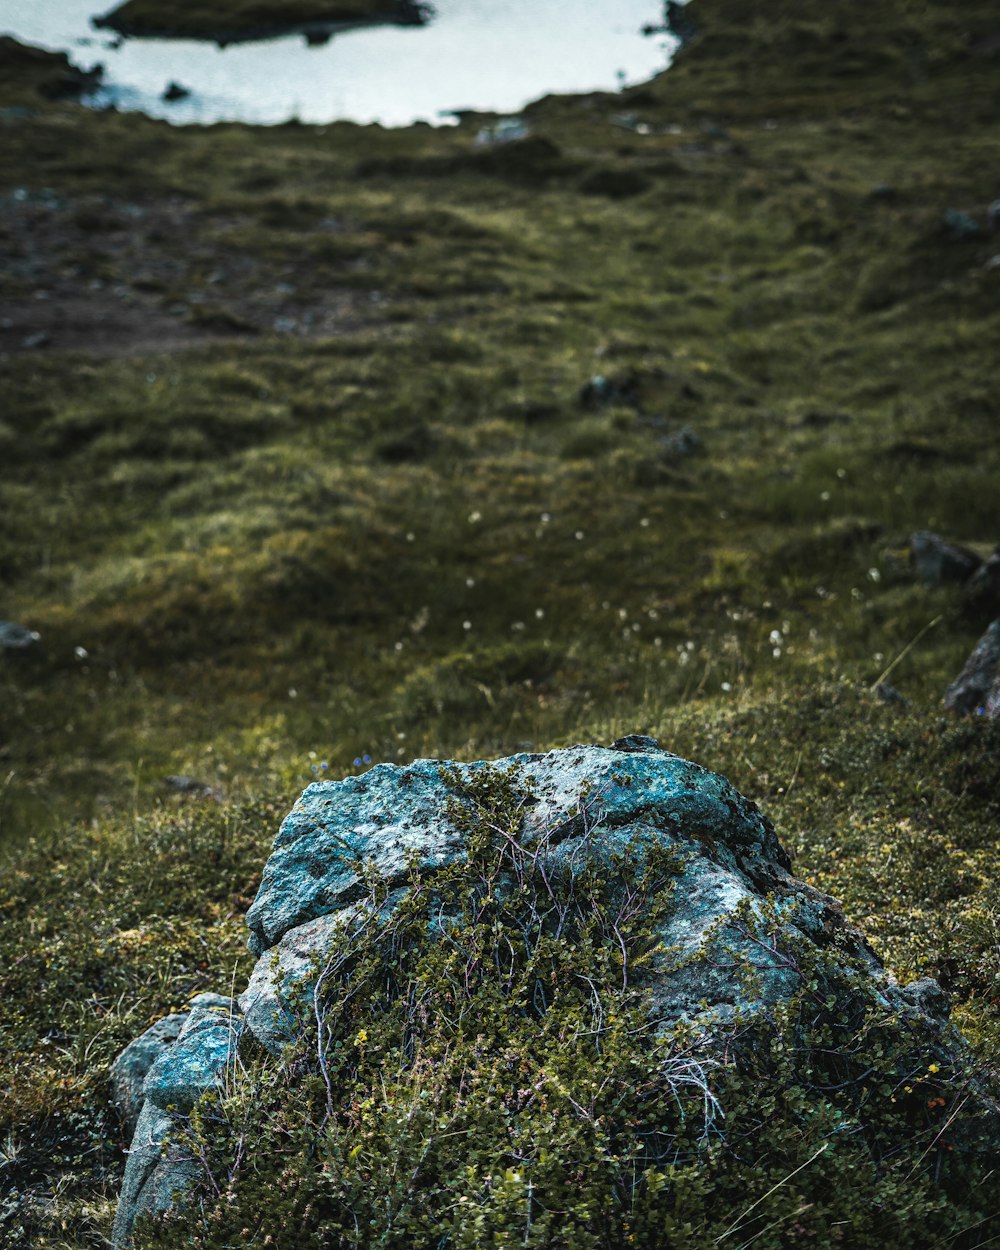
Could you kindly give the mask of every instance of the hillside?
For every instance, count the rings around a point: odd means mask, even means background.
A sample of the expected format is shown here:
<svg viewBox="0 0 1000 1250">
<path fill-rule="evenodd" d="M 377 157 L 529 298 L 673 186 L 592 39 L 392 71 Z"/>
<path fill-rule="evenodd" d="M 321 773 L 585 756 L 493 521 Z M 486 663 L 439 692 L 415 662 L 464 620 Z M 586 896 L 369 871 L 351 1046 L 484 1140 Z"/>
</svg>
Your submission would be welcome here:
<svg viewBox="0 0 1000 1250">
<path fill-rule="evenodd" d="M 465 117 L 457 128 L 172 126 L 44 98 L 37 59 L 10 55 L 0 93 L 0 160 L 11 186 L 0 198 L 0 331 L 4 400 L 0 414 L 0 616 L 40 633 L 36 646 L 0 654 L 4 965 L 1 1143 L 10 1245 L 103 1246 L 124 1146 L 107 1101 L 106 1064 L 145 1025 L 202 989 L 221 990 L 249 971 L 242 920 L 281 817 L 306 781 L 424 756 L 470 759 L 642 733 L 728 777 L 771 817 L 801 876 L 835 895 L 900 977 L 939 976 L 985 1065 L 997 1064 L 1000 957 L 997 905 L 1000 727 L 944 713 L 940 697 L 993 615 L 949 585 L 925 585 L 910 566 L 909 535 L 930 528 L 985 555 L 997 542 L 998 185 L 997 18 L 991 4 L 777 2 L 751 21 L 736 0 L 693 0 L 695 35 L 666 74 L 625 94 L 545 99 L 525 110 L 526 137 L 499 143 L 489 117 Z M 885 675 L 906 702 L 884 702 L 872 690 Z"/>
</svg>

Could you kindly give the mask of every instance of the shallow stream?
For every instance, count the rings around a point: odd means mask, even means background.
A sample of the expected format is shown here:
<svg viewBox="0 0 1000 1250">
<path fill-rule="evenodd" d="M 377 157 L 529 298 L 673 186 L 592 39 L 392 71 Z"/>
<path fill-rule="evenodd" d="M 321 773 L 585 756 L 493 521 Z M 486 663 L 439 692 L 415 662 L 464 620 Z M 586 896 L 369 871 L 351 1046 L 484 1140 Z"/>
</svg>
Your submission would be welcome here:
<svg viewBox="0 0 1000 1250">
<path fill-rule="evenodd" d="M 106 86 L 94 101 L 187 124 L 232 121 L 273 124 L 296 118 L 317 124 L 342 119 L 396 126 L 418 121 L 445 122 L 453 110 L 472 109 L 510 114 L 544 94 L 608 90 L 645 79 L 668 65 L 674 42 L 668 35 L 643 35 L 642 26 L 662 21 L 663 5 L 651 0 L 435 0 L 436 17 L 425 27 L 382 27 L 344 32 L 320 47 L 308 47 L 302 35 L 226 47 L 186 40 L 119 40 L 91 27 L 90 17 L 108 10 L 99 0 L 0 0 L 0 32 L 53 50 L 64 51 L 84 69 L 103 62 Z M 162 95 L 173 81 L 192 93 L 171 103 Z"/>
</svg>

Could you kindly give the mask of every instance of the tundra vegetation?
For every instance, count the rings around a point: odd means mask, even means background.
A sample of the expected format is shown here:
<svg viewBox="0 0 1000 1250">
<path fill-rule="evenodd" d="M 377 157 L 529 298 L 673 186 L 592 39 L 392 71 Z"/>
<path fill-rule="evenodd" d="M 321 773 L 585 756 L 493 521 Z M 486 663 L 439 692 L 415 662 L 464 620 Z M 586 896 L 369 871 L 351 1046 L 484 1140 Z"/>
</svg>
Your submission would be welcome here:
<svg viewBox="0 0 1000 1250">
<path fill-rule="evenodd" d="M 0 655 L 2 898 L 0 1216 L 8 1243 L 64 1250 L 105 1245 L 126 1142 L 108 1104 L 107 1065 L 130 1038 L 198 991 L 244 984 L 251 965 L 242 921 L 280 818 L 305 781 L 423 755 L 469 759 L 641 732 L 727 776 L 771 817 L 801 876 L 837 897 L 900 978 L 939 976 L 988 1080 L 1000 1061 L 1000 913 L 997 909 L 1000 725 L 943 714 L 940 697 L 988 621 L 950 586 L 924 586 L 907 564 L 908 534 L 930 527 L 985 553 L 997 542 L 997 233 L 997 20 L 993 4 L 780 0 L 751 17 L 737 0 L 694 0 L 698 33 L 664 76 L 620 94 L 545 99 L 524 110 L 527 138 L 475 145 L 488 116 L 443 129 L 300 125 L 190 129 L 48 99 L 64 70 L 3 44 L 0 320 L 4 401 L 0 415 L 0 614 L 40 632 L 37 646 Z M 727 1110 L 707 1168 L 678 1167 L 649 1198 L 671 1246 L 980 1245 L 996 1235 L 996 1176 L 966 1175 L 939 1138 L 916 1134 L 908 1154 L 832 1131 L 852 1092 L 819 1094 L 791 1018 L 784 1080 L 731 1070 L 707 1086 Z M 602 1229 L 609 1189 L 623 1194 L 645 1133 L 639 1108 L 608 1149 L 580 1121 L 565 1128 L 584 1167 L 564 1195 L 578 1227 Z M 326 1174 L 355 1176 L 423 1146 L 392 1136 L 388 1102 L 353 1109 L 362 1147 L 345 1174 L 335 1141 Z M 525 1235 L 519 1167 L 500 1158 L 485 1229 L 499 1247 Z M 932 1073 L 918 1073 L 904 1099 L 861 1037 L 888 1141 L 896 1115 L 939 1097 Z M 608 1003 L 614 1038 L 597 1067 L 617 1089 L 636 1053 L 629 996 Z M 407 1077 L 397 1096 L 440 1099 L 443 1117 L 466 1115 L 448 1063 Z M 263 1063 L 225 1112 L 260 1126 L 277 1114 Z M 440 1142 L 440 1177 L 458 1157 L 485 1168 L 498 1121 L 484 1118 L 479 1147 Z M 481 1005 L 511 1048 L 525 1041 L 484 986 Z M 485 1241 L 438 1193 L 455 1246 Z M 349 1072 L 371 1083 L 374 1052 L 354 1044 Z M 871 687 L 889 670 L 906 703 L 878 700 Z M 532 1244 L 558 1246 L 563 1225 L 537 1220 Z M 531 1045 L 556 1047 L 556 1019 Z"/>
</svg>

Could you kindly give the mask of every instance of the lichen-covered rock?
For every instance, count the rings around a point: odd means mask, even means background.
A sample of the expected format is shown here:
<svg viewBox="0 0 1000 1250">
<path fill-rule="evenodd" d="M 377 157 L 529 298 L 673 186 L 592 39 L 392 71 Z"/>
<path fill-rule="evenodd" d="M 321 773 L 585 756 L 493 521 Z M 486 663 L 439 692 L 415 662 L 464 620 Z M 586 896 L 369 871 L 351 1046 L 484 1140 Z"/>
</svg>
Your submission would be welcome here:
<svg viewBox="0 0 1000 1250">
<path fill-rule="evenodd" d="M 653 1013 L 665 1023 L 697 1017 L 717 1023 L 792 995 L 802 979 L 792 962 L 757 938 L 759 928 L 778 925 L 786 939 L 825 949 L 836 941 L 841 960 L 863 968 L 878 982 L 883 1003 L 892 985 L 861 933 L 847 926 L 838 903 L 792 876 L 790 862 L 769 821 L 722 777 L 659 748 L 651 738 L 633 734 L 609 748 L 587 746 L 497 760 L 495 768 L 518 767 L 531 786 L 532 802 L 525 812 L 525 839 L 545 842 L 545 862 L 553 867 L 596 859 L 615 872 L 613 861 L 630 845 L 670 847 L 677 857 L 676 903 L 658 935 L 663 952 L 652 992 Z M 291 1040 L 319 974 L 329 974 L 329 954 L 343 944 L 345 933 L 367 915 L 363 905 L 373 870 L 391 888 L 380 918 L 390 913 L 414 871 L 423 876 L 464 854 L 463 837 L 450 818 L 448 804 L 462 784 L 488 765 L 419 760 L 408 766 L 379 765 L 362 776 L 308 786 L 281 827 L 248 918 L 252 933 L 249 945 L 261 956 L 240 1002 L 250 1031 L 273 1053 Z M 754 969 L 753 988 L 735 970 L 740 962 Z"/>
<path fill-rule="evenodd" d="M 690 1032 L 699 1058 L 716 1065 L 753 1021 L 767 1022 L 771 1008 L 805 993 L 825 1011 L 834 1000 L 850 1019 L 876 1014 L 890 1041 L 900 1038 L 907 1063 L 943 1062 L 957 1072 L 965 1062 L 964 1042 L 948 1023 L 948 999 L 936 983 L 925 979 L 901 989 L 834 900 L 797 878 L 770 822 L 724 778 L 666 751 L 650 738 L 632 734 L 609 747 L 583 746 L 474 764 L 418 760 L 408 766 L 378 765 L 364 775 L 308 786 L 282 825 L 247 920 L 258 961 L 234 1018 L 226 1000 L 192 1009 L 172 1045 L 157 1034 L 135 1049 L 134 1067 L 160 1047 L 143 1080 L 144 1099 L 115 1230 L 115 1247 L 125 1245 L 137 1213 L 164 1211 L 194 1175 L 192 1161 L 176 1153 L 159 1156 L 172 1124 L 167 1108 L 189 1110 L 201 1092 L 220 1082 L 242 1029 L 274 1055 L 314 1026 L 351 977 L 352 961 L 369 937 L 380 943 L 416 885 L 433 901 L 411 939 L 438 942 L 462 919 L 441 887 L 448 867 L 469 861 L 481 815 L 470 816 L 471 795 L 504 793 L 516 804 L 516 851 L 544 883 L 598 880 L 625 891 L 638 864 L 669 864 L 668 887 L 651 920 L 648 967 L 643 975 L 651 1021 L 662 1037 L 678 1026 Z M 490 876 L 490 891 L 516 891 L 517 873 Z"/>
<path fill-rule="evenodd" d="M 961 673 L 948 688 L 944 697 L 945 706 L 951 710 L 963 714 L 975 712 L 984 706 L 1000 673 L 1000 619 L 992 622 L 971 653 Z"/>
<path fill-rule="evenodd" d="M 112 1099 L 120 1117 L 129 1134 L 134 1134 L 144 1099 L 143 1086 L 147 1073 L 156 1061 L 176 1040 L 188 1017 L 188 1012 L 170 1014 L 158 1020 L 124 1049 L 114 1062 L 111 1069 Z"/>
<path fill-rule="evenodd" d="M 175 1124 L 174 1112 L 188 1112 L 203 1093 L 219 1084 L 235 1054 L 243 1024 L 238 1006 L 232 999 L 210 992 L 194 997 L 187 1012 L 174 1014 L 154 1024 L 120 1054 L 112 1069 L 115 1100 L 127 1125 L 134 1119 L 134 1129 L 113 1229 L 112 1244 L 118 1250 L 129 1243 L 135 1221 L 140 1215 L 161 1213 L 175 1204 L 175 1196 L 184 1194 L 198 1173 L 198 1164 L 182 1149 L 170 1143 L 170 1133 Z M 141 1099 L 137 1088 L 141 1073 Z"/>
<path fill-rule="evenodd" d="M 368 894 L 362 870 L 370 864 L 392 888 L 405 884 L 413 863 L 423 872 L 445 865 L 463 853 L 462 836 L 447 817 L 446 803 L 456 790 L 443 779 L 441 761 L 418 760 L 405 767 L 381 763 L 362 776 L 308 786 L 280 828 L 256 898 L 247 913 L 251 949 L 259 955 L 274 946 L 291 929 L 315 917 L 330 914 Z M 516 764 L 533 778 L 537 799 L 527 818 L 527 834 L 561 826 L 565 838 L 575 833 L 581 802 L 591 802 L 592 816 L 614 840 L 620 840 L 632 826 L 654 827 L 666 838 L 711 848 L 721 865 L 738 873 L 762 891 L 791 881 L 789 861 L 770 824 L 725 779 L 679 757 L 657 749 L 626 752 L 593 746 L 534 754 L 521 754 L 497 762 L 498 768 Z M 448 765 L 460 780 L 488 766 L 481 762 Z"/>
</svg>

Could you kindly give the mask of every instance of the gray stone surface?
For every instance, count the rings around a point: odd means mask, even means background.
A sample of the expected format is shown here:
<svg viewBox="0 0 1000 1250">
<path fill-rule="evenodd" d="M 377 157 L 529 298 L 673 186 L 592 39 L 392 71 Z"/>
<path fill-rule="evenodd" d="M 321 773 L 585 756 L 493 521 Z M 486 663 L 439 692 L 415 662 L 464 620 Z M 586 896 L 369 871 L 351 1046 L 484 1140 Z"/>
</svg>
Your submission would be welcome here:
<svg viewBox="0 0 1000 1250">
<path fill-rule="evenodd" d="M 984 714 L 988 719 L 995 719 L 1000 716 L 1000 676 L 998 676 L 987 695 L 983 706 Z"/>
<path fill-rule="evenodd" d="M 418 760 L 404 768 L 384 763 L 345 781 L 314 783 L 304 791 L 279 830 L 258 894 L 247 914 L 251 949 L 258 955 L 276 945 L 285 933 L 315 917 L 331 913 L 368 895 L 359 868 L 370 862 L 392 888 L 406 884 L 411 856 L 423 872 L 452 862 L 462 854 L 462 837 L 449 821 L 444 808 L 451 792 L 441 777 L 441 761 Z M 715 844 L 721 865 L 739 872 L 762 890 L 790 881 L 790 864 L 769 822 L 723 778 L 665 751 L 629 753 L 601 747 L 579 747 L 542 754 L 521 754 L 496 762 L 502 767 L 515 762 L 534 778 L 539 800 L 527 817 L 527 836 L 536 836 L 546 828 L 563 825 L 568 838 L 582 795 L 591 794 L 593 814 L 605 830 L 622 832 L 635 823 L 653 822 L 667 840 Z M 483 761 L 451 765 L 465 778 L 487 766 Z"/>
<path fill-rule="evenodd" d="M 790 862 L 769 822 L 722 777 L 661 749 L 652 738 L 632 734 L 608 748 L 588 746 L 496 761 L 501 769 L 514 762 L 532 779 L 537 802 L 527 810 L 525 837 L 530 842 L 546 835 L 544 862 L 552 868 L 598 859 L 608 865 L 629 846 L 666 845 L 675 850 L 680 871 L 673 891 L 678 903 L 660 932 L 662 948 L 652 1007 L 665 1024 L 695 1017 L 720 1022 L 792 994 L 801 980 L 785 954 L 761 944 L 757 932 L 768 929 L 765 895 L 772 895 L 783 946 L 800 942 L 825 947 L 836 939 L 843 957 L 863 968 L 887 993 L 891 984 L 861 933 L 846 926 L 839 904 L 791 875 Z M 419 760 L 408 766 L 380 765 L 360 777 L 309 786 L 282 826 L 249 916 L 251 945 L 261 955 L 240 1003 L 251 1032 L 273 1053 L 290 1041 L 310 1010 L 316 975 L 329 975 L 331 953 L 343 948 L 346 933 L 366 917 L 361 865 L 372 863 L 395 887 L 382 911 L 383 918 L 404 893 L 412 855 L 423 874 L 462 855 L 462 837 L 445 816 L 450 790 L 437 761 Z M 467 779 L 485 764 L 448 765 Z M 744 972 L 753 969 L 753 986 L 749 990 Z"/>
<path fill-rule="evenodd" d="M 147 1073 L 156 1061 L 176 1040 L 190 1013 L 185 1012 L 170 1015 L 157 1021 L 125 1048 L 114 1062 L 111 1069 L 112 1098 L 121 1120 L 130 1133 L 134 1133 L 144 1099 L 143 1086 Z"/>
<path fill-rule="evenodd" d="M 112 1068 L 116 1102 L 121 1094 L 127 1124 L 137 1102 L 136 1079 L 145 1065 L 141 1105 L 136 1119 L 112 1235 L 113 1250 L 121 1250 L 129 1244 L 135 1220 L 142 1214 L 158 1214 L 178 1204 L 198 1174 L 198 1165 L 182 1148 L 169 1140 L 178 1113 L 188 1112 L 202 1094 L 223 1082 L 227 1065 L 234 1060 L 242 1028 L 242 1018 L 236 1001 L 218 994 L 206 993 L 194 997 L 187 1012 L 166 1017 L 152 1026 L 120 1054 Z"/>
<path fill-rule="evenodd" d="M 948 688 L 944 697 L 945 706 L 951 710 L 964 714 L 974 713 L 984 706 L 1000 674 L 1000 619 L 992 622 L 974 648 L 960 674 Z"/>
<path fill-rule="evenodd" d="M 386 919 L 406 891 L 399 889 L 391 893 L 385 907 L 377 915 L 363 904 L 349 906 L 333 914 L 317 917 L 289 930 L 273 948 L 258 959 L 245 992 L 239 998 L 246 1026 L 258 1041 L 273 1053 L 277 1053 L 297 1036 L 301 1028 L 302 1015 L 312 1012 L 311 995 L 317 976 L 322 973 L 332 952 L 352 929 L 372 918 L 379 922 Z"/>
</svg>

